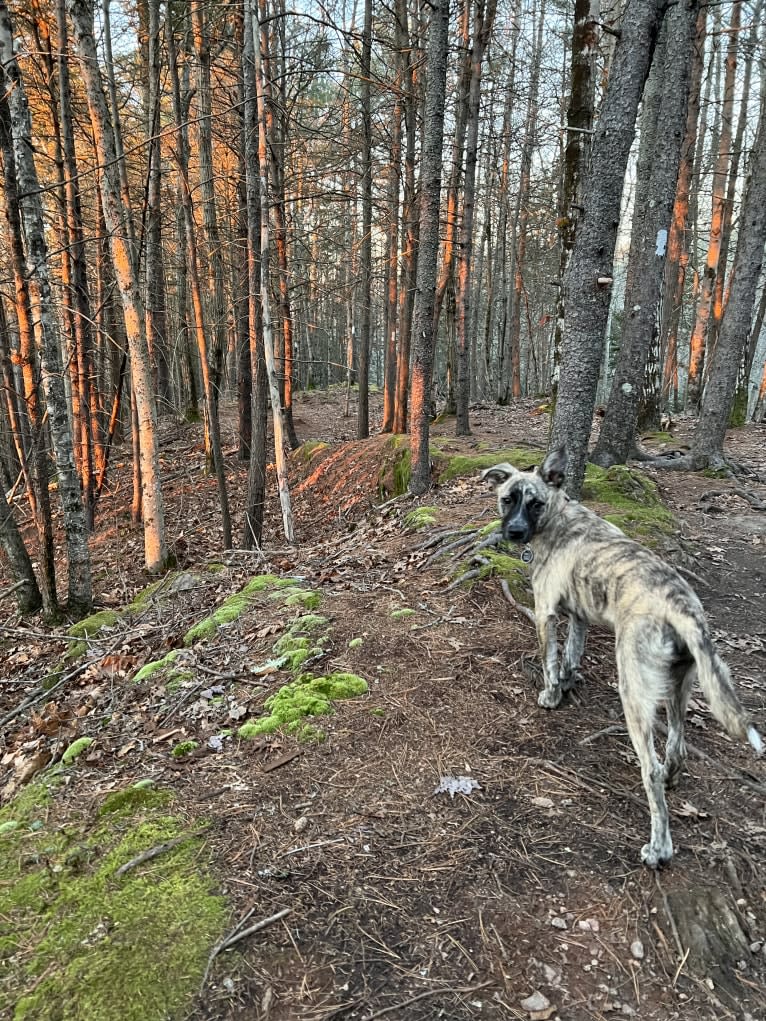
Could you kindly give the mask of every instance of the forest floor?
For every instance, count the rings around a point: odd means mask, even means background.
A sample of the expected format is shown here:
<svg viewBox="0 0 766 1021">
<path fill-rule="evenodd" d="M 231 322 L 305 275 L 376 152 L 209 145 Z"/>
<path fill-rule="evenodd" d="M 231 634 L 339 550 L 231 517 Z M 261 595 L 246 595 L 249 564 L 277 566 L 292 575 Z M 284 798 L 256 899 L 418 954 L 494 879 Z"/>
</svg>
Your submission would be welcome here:
<svg viewBox="0 0 766 1021">
<path fill-rule="evenodd" d="M 271 496 L 262 551 L 221 553 L 214 481 L 205 475 L 200 426 L 164 421 L 161 439 L 169 536 L 181 574 L 121 612 L 151 581 L 141 573 L 142 538 L 130 522 L 130 463 L 117 460 L 92 541 L 98 610 L 111 610 L 65 662 L 74 635 L 15 617 L 10 599 L 0 603 L 0 835 L 0 902 L 11 891 L 11 909 L 0 907 L 0 1016 L 56 1021 L 131 1019 L 132 989 L 109 992 L 106 977 L 87 1011 L 84 993 L 67 1008 L 59 974 L 99 975 L 78 961 L 121 939 L 117 908 L 98 908 L 87 933 L 44 958 L 45 942 L 65 917 L 64 877 L 92 873 L 104 842 L 104 800 L 128 789 L 167 791 L 180 824 L 175 846 L 146 836 L 154 857 L 128 860 L 131 875 L 161 886 L 172 861 L 199 873 L 225 901 L 198 923 L 204 938 L 188 959 L 175 956 L 198 911 L 163 931 L 163 916 L 138 917 L 148 952 L 164 970 L 185 969 L 183 1000 L 150 996 L 135 1017 L 275 1021 L 480 1019 L 766 1019 L 766 765 L 723 734 L 698 695 L 691 704 L 688 735 L 695 751 L 669 805 L 677 857 L 657 875 L 640 866 L 639 851 L 648 834 L 648 813 L 637 763 L 621 721 L 611 637 L 592 632 L 584 660 L 585 684 L 563 708 L 549 713 L 537 707 L 540 670 L 533 627 L 507 603 L 494 577 L 450 589 L 456 564 L 421 547 L 441 529 L 488 524 L 496 512 L 475 464 L 509 447 L 544 448 L 549 418 L 530 402 L 471 410 L 472 436 L 456 440 L 451 419 L 434 426 L 443 478 L 421 501 L 402 497 L 377 509 L 396 476 L 396 446 L 387 436 L 354 443 L 355 419 L 343 417 L 344 394 L 336 390 L 299 396 L 295 423 L 299 438 L 329 445 L 304 447 L 290 458 L 297 545 L 281 540 L 278 500 Z M 695 474 L 646 469 L 676 521 L 671 534 L 656 535 L 664 555 L 693 571 L 717 641 L 762 732 L 766 726 L 766 517 L 736 492 L 742 484 Z M 323 677 L 361 675 L 369 692 L 335 702 L 333 714 L 311 719 L 325 739 L 301 740 L 283 729 L 243 739 L 237 728 L 263 719 L 265 700 L 294 679 L 298 669 Z M 185 645 L 184 636 L 257 574 L 293 577 L 291 589 L 255 588 L 232 618 Z M 766 428 L 750 426 L 730 433 L 727 449 L 741 464 L 766 473 Z M 227 411 L 225 438 L 232 507 L 242 508 L 247 469 L 237 460 L 233 412 Z M 728 934 L 698 959 L 685 938 L 690 914 Z M 284 650 L 309 649 L 305 664 L 278 658 L 273 647 L 307 610 L 316 619 Z M 20 808 L 25 791 L 56 773 L 45 797 Z M 115 814 L 137 833 L 146 820 L 138 797 L 134 816 Z M 36 869 L 31 902 L 12 897 Z M 195 835 L 193 857 L 182 858 L 184 833 Z M 65 750 L 82 737 L 79 756 L 61 763 Z M 688 432 L 681 421 L 669 445 L 681 446 Z M 262 919 L 267 926 L 221 946 Z M 406 516 L 418 506 L 432 508 L 416 522 Z M 101 904 L 118 884 L 111 869 Z M 136 673 L 174 654 L 137 682 Z M 135 948 L 125 936 L 123 966 Z M 453 778 L 459 791 L 436 793 Z M 2 871 L 4 853 L 19 872 Z M 747 483 L 764 500 L 766 486 Z"/>
</svg>

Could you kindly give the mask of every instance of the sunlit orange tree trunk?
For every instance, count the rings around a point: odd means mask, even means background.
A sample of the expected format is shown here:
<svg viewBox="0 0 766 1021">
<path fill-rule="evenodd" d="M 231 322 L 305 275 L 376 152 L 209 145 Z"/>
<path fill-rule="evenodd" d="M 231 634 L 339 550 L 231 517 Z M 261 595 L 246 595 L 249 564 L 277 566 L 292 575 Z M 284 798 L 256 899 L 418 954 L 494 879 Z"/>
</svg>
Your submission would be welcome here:
<svg viewBox="0 0 766 1021">
<path fill-rule="evenodd" d="M 67 0 L 67 6 L 72 23 L 82 78 L 85 88 L 95 144 L 102 171 L 103 211 L 108 232 L 117 285 L 121 296 L 127 338 L 130 351 L 131 371 L 137 412 L 146 568 L 152 571 L 162 570 L 167 560 L 164 519 L 164 505 L 162 496 L 152 375 L 145 328 L 145 314 L 140 294 L 136 267 L 130 243 L 130 207 L 125 205 L 126 197 L 122 195 L 114 128 L 110 119 L 99 73 L 98 53 L 93 33 L 93 8 L 90 0 Z"/>
</svg>

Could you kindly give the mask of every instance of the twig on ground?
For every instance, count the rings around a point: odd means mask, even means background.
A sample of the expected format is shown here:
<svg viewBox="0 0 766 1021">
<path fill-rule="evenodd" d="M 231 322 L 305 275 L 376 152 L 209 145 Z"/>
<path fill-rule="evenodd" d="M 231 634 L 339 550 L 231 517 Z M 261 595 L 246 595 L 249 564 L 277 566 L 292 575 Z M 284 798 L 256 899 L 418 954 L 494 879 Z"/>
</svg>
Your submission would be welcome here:
<svg viewBox="0 0 766 1021">
<path fill-rule="evenodd" d="M 534 612 L 529 608 L 518 602 L 513 596 L 507 581 L 503 578 L 501 581 L 501 588 L 506 599 L 510 603 L 513 608 L 525 616 L 532 624 L 536 628 L 537 622 Z"/>
<path fill-rule="evenodd" d="M 241 929 L 244 924 L 252 915 L 256 908 L 251 908 L 230 932 L 217 944 L 213 948 L 210 954 L 200 988 L 200 995 L 205 986 L 213 963 L 219 954 L 244 938 L 255 933 L 280 920 L 291 912 L 292 908 L 285 908 L 245 929 Z"/>
<path fill-rule="evenodd" d="M 192 833 L 187 833 L 155 846 L 141 853 L 118 868 L 114 873 L 115 877 L 122 876 L 132 869 L 170 850 L 174 847 L 190 839 L 199 835 L 204 830 Z"/>
<path fill-rule="evenodd" d="M 490 980 L 473 986 L 463 987 L 442 987 L 428 990 L 400 1002 L 381 1009 L 367 1016 L 363 1021 L 371 1021 L 390 1013 L 401 1010 L 424 999 L 444 994 L 449 995 L 467 995 L 472 994 L 495 983 Z"/>
<path fill-rule="evenodd" d="M 589 744 L 601 737 L 615 734 L 626 735 L 627 731 L 625 725 L 615 724 L 606 727 L 580 740 L 578 744 L 582 746 Z"/>
<path fill-rule="evenodd" d="M 13 592 L 29 583 L 27 579 L 22 579 L 0 593 L 0 601 L 4 600 L 12 594 Z"/>
<path fill-rule="evenodd" d="M 684 952 L 676 922 L 667 897 L 660 880 L 659 872 L 655 872 L 655 882 L 663 903 L 663 905 L 671 930 L 681 962 L 682 967 L 688 955 L 688 951 Z"/>
<path fill-rule="evenodd" d="M 712 586 L 705 579 L 691 570 L 678 564 L 674 564 L 675 570 L 689 577 L 699 585 L 711 590 Z"/>
</svg>

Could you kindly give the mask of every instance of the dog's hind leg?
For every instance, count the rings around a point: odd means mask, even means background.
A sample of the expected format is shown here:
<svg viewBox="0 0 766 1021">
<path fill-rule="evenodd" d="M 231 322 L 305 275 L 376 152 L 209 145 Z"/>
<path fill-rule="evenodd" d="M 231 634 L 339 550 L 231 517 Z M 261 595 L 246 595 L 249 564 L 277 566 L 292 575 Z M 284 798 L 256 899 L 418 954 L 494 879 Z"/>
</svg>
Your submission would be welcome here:
<svg viewBox="0 0 766 1021">
<path fill-rule="evenodd" d="M 649 868 L 656 868 L 671 861 L 673 850 L 665 792 L 665 771 L 656 754 L 653 736 L 654 716 L 663 681 L 651 663 L 646 661 L 644 644 L 636 639 L 640 636 L 635 632 L 632 636 L 619 636 L 616 647 L 619 678 L 619 689 L 629 735 L 640 762 L 643 782 L 649 804 L 651 824 L 650 842 L 642 847 L 641 858 Z"/>
<path fill-rule="evenodd" d="M 668 728 L 665 759 L 665 785 L 669 788 L 677 787 L 686 759 L 686 749 L 684 737 L 684 726 L 688 703 L 696 673 L 696 667 L 693 661 L 685 660 L 671 667 L 670 672 L 673 688 L 666 701 Z"/>
<path fill-rule="evenodd" d="M 560 681 L 563 691 L 571 690 L 580 680 L 579 667 L 584 650 L 586 633 L 586 625 L 583 619 L 575 615 L 569 615 L 569 627 L 563 655 L 563 661 L 560 673 Z"/>
</svg>

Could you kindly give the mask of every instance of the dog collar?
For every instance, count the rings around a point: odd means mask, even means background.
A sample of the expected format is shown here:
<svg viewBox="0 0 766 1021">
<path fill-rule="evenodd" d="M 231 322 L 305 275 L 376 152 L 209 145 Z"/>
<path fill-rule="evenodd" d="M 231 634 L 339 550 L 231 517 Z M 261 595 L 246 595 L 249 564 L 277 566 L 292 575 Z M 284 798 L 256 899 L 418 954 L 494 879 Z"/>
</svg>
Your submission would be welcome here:
<svg viewBox="0 0 766 1021">
<path fill-rule="evenodd" d="M 534 557 L 534 553 L 530 546 L 525 546 L 521 553 L 520 558 L 524 564 L 529 564 L 533 561 Z"/>
</svg>

